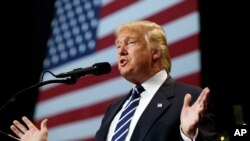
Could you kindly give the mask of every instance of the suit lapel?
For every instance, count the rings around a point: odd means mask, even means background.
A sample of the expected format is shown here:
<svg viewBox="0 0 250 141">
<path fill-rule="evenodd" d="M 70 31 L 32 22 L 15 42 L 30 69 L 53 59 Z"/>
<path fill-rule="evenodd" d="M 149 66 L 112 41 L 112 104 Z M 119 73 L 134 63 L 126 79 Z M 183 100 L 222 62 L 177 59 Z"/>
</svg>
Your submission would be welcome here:
<svg viewBox="0 0 250 141">
<path fill-rule="evenodd" d="M 159 116 L 161 116 L 164 111 L 166 111 L 171 104 L 168 99 L 174 96 L 174 94 L 173 79 L 169 77 L 163 84 L 159 89 L 141 116 L 138 122 L 132 135 L 131 140 L 134 140 L 139 141 L 144 140 L 144 139 L 155 122 Z M 144 122 L 147 121 L 147 123 Z"/>
</svg>

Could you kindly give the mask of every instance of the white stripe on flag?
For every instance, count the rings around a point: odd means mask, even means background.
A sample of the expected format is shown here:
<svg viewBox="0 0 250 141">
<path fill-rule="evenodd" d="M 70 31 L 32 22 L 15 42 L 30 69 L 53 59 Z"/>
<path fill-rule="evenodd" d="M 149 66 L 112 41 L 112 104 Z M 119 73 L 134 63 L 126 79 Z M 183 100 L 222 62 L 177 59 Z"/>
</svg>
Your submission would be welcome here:
<svg viewBox="0 0 250 141">
<path fill-rule="evenodd" d="M 197 48 L 197 50 L 190 52 L 175 58 L 173 61 L 173 64 L 172 69 L 170 74 L 174 77 L 173 78 L 177 79 L 187 75 L 195 73 L 200 71 L 201 67 L 200 62 L 200 52 Z"/>
<path fill-rule="evenodd" d="M 163 27 L 166 32 L 167 37 L 167 41 L 171 44 L 172 44 L 192 35 L 193 35 L 199 32 L 200 31 L 199 22 L 199 13 L 196 11 L 195 11 L 171 22 L 165 25 L 163 25 Z"/>
<path fill-rule="evenodd" d="M 101 5 L 102 7 L 105 6 L 110 3 L 114 1 L 115 0 L 101 0 Z"/>
<path fill-rule="evenodd" d="M 64 124 L 60 126 L 58 126 L 54 128 L 50 128 L 49 131 L 49 136 L 48 140 L 51 141 L 67 141 L 93 137 L 100 126 L 101 125 L 101 121 L 103 116 L 99 116 L 85 120 L 78 121 L 76 122 L 72 122 L 68 124 Z"/>
</svg>

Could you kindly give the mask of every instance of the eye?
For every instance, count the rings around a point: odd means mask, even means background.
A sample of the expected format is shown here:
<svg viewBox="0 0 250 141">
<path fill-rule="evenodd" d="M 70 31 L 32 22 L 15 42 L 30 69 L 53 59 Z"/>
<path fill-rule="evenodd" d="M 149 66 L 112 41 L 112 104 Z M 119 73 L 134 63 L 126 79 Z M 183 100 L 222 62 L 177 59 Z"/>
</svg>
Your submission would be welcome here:
<svg viewBox="0 0 250 141">
<path fill-rule="evenodd" d="M 121 46 L 120 44 L 115 44 L 115 46 L 118 50 Z"/>
<path fill-rule="evenodd" d="M 128 41 L 128 45 L 132 45 L 136 43 L 135 41 Z"/>
</svg>

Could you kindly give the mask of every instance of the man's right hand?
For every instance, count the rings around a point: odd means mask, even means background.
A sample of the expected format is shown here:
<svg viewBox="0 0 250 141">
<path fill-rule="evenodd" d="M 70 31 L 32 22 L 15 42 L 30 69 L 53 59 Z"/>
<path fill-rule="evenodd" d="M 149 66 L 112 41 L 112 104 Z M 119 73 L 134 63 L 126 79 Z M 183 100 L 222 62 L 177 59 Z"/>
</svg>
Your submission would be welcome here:
<svg viewBox="0 0 250 141">
<path fill-rule="evenodd" d="M 40 129 L 37 128 L 28 118 L 24 116 L 22 119 L 25 124 L 25 125 L 16 120 L 13 121 L 13 125 L 10 126 L 11 130 L 17 135 L 20 141 L 46 141 L 48 140 L 48 136 L 47 119 L 45 119 L 41 122 Z"/>
</svg>

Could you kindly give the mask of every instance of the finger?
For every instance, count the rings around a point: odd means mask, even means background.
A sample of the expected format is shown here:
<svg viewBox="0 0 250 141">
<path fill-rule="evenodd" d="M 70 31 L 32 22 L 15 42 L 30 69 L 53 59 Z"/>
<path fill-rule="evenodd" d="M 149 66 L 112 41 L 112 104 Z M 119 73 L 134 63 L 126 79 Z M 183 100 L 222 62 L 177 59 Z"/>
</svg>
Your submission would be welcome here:
<svg viewBox="0 0 250 141">
<path fill-rule="evenodd" d="M 22 124 L 18 121 L 16 120 L 14 120 L 13 123 L 15 126 L 16 127 L 23 133 L 25 133 L 27 130 L 27 128 Z"/>
<path fill-rule="evenodd" d="M 10 128 L 19 138 L 21 138 L 23 134 L 15 125 L 11 125 Z"/>
<path fill-rule="evenodd" d="M 210 91 L 208 88 L 205 88 L 203 91 L 202 97 L 201 98 L 200 103 L 205 106 L 207 105 L 208 98 Z"/>
<path fill-rule="evenodd" d="M 41 130 L 48 130 L 47 125 L 48 119 L 44 119 L 41 123 Z"/>
<path fill-rule="evenodd" d="M 207 97 L 210 91 L 207 87 L 203 89 L 200 95 L 197 100 L 198 103 L 200 103 L 204 101 Z"/>
<path fill-rule="evenodd" d="M 186 94 L 184 98 L 184 102 L 183 107 L 189 107 L 191 104 L 191 95 L 190 94 Z"/>
<path fill-rule="evenodd" d="M 35 125 L 25 116 L 23 116 L 22 119 L 28 127 L 30 129 L 37 129 Z"/>
</svg>

